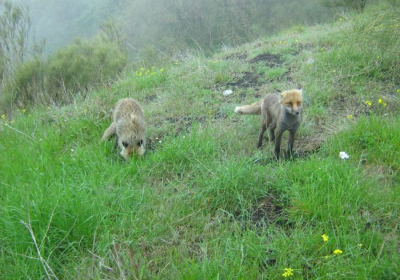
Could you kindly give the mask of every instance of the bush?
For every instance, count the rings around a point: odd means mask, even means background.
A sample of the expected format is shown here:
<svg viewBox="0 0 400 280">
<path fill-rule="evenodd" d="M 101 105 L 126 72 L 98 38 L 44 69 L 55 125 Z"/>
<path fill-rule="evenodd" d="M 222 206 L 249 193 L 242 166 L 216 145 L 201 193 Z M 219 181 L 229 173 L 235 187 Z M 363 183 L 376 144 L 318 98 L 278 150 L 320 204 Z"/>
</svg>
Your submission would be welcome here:
<svg viewBox="0 0 400 280">
<path fill-rule="evenodd" d="M 124 68 L 126 61 L 126 55 L 122 53 L 118 46 L 109 42 L 77 40 L 71 45 L 59 51 L 48 60 L 47 71 L 49 79 L 48 84 L 48 88 L 75 92 L 88 90 L 88 88 L 109 80 L 113 78 Z"/>
<path fill-rule="evenodd" d="M 34 58 L 20 65 L 16 70 L 10 82 L 6 85 L 3 97 L 1 101 L 1 107 L 9 107 L 13 105 L 19 106 L 32 104 L 63 103 L 70 101 L 78 93 L 86 92 L 91 88 L 110 81 L 116 77 L 124 68 L 126 64 L 127 58 L 126 52 L 117 44 L 100 38 L 96 38 L 92 40 L 76 40 L 69 46 L 57 52 L 45 60 L 38 58 Z"/>
</svg>

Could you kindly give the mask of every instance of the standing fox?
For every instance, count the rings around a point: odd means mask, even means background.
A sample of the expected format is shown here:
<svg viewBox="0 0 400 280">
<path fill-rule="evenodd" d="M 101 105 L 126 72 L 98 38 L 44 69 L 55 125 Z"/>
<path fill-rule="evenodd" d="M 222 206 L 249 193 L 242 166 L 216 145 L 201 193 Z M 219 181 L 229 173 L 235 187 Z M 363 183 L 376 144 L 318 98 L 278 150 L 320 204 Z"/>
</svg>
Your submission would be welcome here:
<svg viewBox="0 0 400 280">
<path fill-rule="evenodd" d="M 291 155 L 293 148 L 295 134 L 300 126 L 301 121 L 302 99 L 302 90 L 300 84 L 296 89 L 279 92 L 279 97 L 275 94 L 269 94 L 263 99 L 250 105 L 241 106 L 235 108 L 235 112 L 239 114 L 262 114 L 262 120 L 258 143 L 258 148 L 262 146 L 262 141 L 265 130 L 269 127 L 270 141 L 275 141 L 275 155 L 277 159 L 279 159 L 280 149 L 283 132 L 287 130 L 289 131 L 288 147 L 288 154 Z M 275 130 L 277 127 L 277 134 L 275 137 Z"/>
<path fill-rule="evenodd" d="M 122 150 L 120 154 L 127 161 L 134 152 L 141 156 L 143 156 L 145 152 L 145 123 L 143 111 L 137 101 L 131 98 L 120 99 L 116 104 L 113 114 L 113 122 L 109 128 L 104 133 L 101 140 L 105 141 L 115 134 L 117 137 L 117 144 Z"/>
</svg>

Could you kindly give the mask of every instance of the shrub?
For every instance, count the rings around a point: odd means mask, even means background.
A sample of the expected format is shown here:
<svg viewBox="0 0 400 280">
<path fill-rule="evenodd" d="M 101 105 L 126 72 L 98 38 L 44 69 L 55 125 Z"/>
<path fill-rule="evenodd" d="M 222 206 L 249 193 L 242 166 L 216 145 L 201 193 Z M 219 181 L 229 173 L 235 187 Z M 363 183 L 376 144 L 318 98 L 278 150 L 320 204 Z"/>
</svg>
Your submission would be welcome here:
<svg viewBox="0 0 400 280">
<path fill-rule="evenodd" d="M 18 106 L 32 104 L 45 104 L 49 102 L 58 103 L 64 103 L 70 101 L 78 93 L 86 92 L 92 87 L 108 82 L 113 79 L 123 70 L 127 60 L 126 52 L 117 44 L 100 38 L 96 38 L 92 40 L 76 40 L 69 46 L 57 52 L 45 60 L 38 58 L 34 58 L 21 64 L 16 70 L 10 82 L 6 85 L 4 95 L 1 101 L 1 107 L 16 105 Z"/>
</svg>

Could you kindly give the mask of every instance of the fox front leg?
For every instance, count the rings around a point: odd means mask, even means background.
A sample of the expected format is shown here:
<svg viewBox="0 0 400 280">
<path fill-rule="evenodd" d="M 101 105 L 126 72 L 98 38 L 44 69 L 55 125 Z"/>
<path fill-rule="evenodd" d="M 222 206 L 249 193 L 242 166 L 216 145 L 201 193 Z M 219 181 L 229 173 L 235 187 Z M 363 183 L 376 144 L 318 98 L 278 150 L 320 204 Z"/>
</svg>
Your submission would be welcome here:
<svg viewBox="0 0 400 280">
<path fill-rule="evenodd" d="M 104 133 L 102 137 L 102 141 L 106 141 L 107 140 L 112 136 L 117 133 L 116 132 L 117 127 L 115 122 L 113 122 L 110 126 Z"/>
<path fill-rule="evenodd" d="M 287 152 L 289 157 L 292 157 L 293 151 L 294 142 L 295 136 L 295 132 L 289 131 L 288 145 Z"/>
</svg>

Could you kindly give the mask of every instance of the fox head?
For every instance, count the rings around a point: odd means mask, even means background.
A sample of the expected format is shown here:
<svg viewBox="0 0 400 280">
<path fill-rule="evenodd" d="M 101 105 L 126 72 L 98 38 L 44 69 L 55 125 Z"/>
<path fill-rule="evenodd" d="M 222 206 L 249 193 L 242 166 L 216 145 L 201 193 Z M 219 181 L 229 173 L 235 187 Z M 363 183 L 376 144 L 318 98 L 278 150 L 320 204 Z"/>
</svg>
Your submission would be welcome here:
<svg viewBox="0 0 400 280">
<path fill-rule="evenodd" d="M 279 100 L 283 109 L 287 111 L 289 113 L 293 115 L 299 115 L 302 109 L 302 89 L 300 84 L 296 89 L 280 92 L 280 96 Z"/>
<path fill-rule="evenodd" d="M 136 115 L 131 114 L 128 118 L 120 119 L 117 124 L 118 146 L 122 149 L 120 154 L 126 161 L 134 154 L 141 156 L 143 156 L 145 152 L 145 146 L 146 142 L 145 133 L 145 125 L 144 120 L 135 116 Z"/>
</svg>

